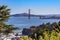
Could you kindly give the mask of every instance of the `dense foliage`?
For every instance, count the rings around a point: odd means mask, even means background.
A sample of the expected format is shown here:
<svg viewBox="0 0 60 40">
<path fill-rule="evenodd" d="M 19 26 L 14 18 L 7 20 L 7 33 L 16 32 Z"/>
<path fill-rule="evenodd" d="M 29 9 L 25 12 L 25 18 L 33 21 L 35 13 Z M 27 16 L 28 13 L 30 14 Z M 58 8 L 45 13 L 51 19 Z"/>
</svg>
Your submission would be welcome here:
<svg viewBox="0 0 60 40">
<path fill-rule="evenodd" d="M 31 33 L 30 37 L 26 36 L 28 37 L 22 37 L 21 40 L 60 40 L 60 22 L 56 23 L 57 22 L 53 23 L 50 24 L 50 23 L 43 24 L 36 27 L 35 25 L 34 29 L 35 28 L 37 29 Z M 32 27 L 32 28 L 33 28 L 33 27 Z"/>
<path fill-rule="evenodd" d="M 0 33 L 6 34 L 6 35 L 12 32 L 13 32 L 13 30 L 19 29 L 15 27 L 11 26 L 13 25 L 8 25 L 4 23 L 8 20 L 8 19 L 10 15 L 9 16 L 10 12 L 10 9 L 6 8 L 8 7 L 3 5 L 1 6 L 0 7 Z"/>
<path fill-rule="evenodd" d="M 2 5 L 4 6 L 0 6 L 0 23 L 3 22 L 5 22 L 9 17 L 10 9 L 6 8 L 8 7 L 6 6 Z"/>
<path fill-rule="evenodd" d="M 37 29 L 31 34 L 31 38 L 37 40 L 60 40 L 60 22 L 56 23 L 56 22 L 51 24 L 49 23 L 43 24 L 37 27 Z M 35 35 L 36 33 L 36 37 Z"/>
</svg>

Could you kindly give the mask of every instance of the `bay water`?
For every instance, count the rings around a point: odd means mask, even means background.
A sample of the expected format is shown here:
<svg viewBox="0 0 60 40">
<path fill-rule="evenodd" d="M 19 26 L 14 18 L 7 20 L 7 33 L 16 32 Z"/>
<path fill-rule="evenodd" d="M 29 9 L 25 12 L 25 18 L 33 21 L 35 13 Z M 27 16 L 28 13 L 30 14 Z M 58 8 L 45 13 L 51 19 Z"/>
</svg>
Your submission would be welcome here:
<svg viewBox="0 0 60 40">
<path fill-rule="evenodd" d="M 19 27 L 20 29 L 32 27 L 30 26 L 35 26 L 42 25 L 40 24 L 51 22 L 49 23 L 58 22 L 60 21 L 60 19 L 41 19 L 38 17 L 31 17 L 29 20 L 28 17 L 11 17 L 7 20 L 9 21 L 5 23 L 10 24 L 15 26 L 13 27 Z"/>
</svg>

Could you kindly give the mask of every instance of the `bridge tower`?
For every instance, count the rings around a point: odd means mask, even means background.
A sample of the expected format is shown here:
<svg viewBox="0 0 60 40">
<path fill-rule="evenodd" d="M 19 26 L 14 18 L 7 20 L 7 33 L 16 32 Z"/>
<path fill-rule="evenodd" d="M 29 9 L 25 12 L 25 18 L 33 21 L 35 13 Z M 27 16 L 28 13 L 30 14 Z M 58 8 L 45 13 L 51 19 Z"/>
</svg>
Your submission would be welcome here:
<svg viewBox="0 0 60 40">
<path fill-rule="evenodd" d="M 28 15 L 29 13 L 28 18 L 29 20 L 30 18 L 30 9 L 28 9 Z"/>
</svg>

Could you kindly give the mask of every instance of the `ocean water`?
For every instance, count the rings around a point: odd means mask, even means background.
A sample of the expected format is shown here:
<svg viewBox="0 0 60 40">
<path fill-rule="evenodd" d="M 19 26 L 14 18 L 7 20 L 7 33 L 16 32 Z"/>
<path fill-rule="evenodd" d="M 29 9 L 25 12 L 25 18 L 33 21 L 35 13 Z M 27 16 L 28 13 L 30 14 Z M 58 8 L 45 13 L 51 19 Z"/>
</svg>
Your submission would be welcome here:
<svg viewBox="0 0 60 40">
<path fill-rule="evenodd" d="M 18 27 L 22 29 L 25 28 L 29 28 L 31 26 L 35 26 L 42 25 L 40 24 L 51 22 L 49 23 L 58 22 L 60 21 L 60 19 L 39 19 L 39 17 L 31 17 L 31 19 L 28 19 L 28 17 L 11 17 L 7 20 L 9 21 L 5 23 L 10 24 L 11 24 L 15 26 L 16 27 Z"/>
</svg>

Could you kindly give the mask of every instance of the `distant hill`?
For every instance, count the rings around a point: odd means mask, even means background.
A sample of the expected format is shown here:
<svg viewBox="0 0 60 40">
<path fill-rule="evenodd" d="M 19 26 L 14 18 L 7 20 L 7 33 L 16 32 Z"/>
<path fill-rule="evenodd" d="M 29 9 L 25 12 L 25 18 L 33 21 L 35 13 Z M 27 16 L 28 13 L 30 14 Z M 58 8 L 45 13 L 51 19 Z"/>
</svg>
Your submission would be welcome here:
<svg viewBox="0 0 60 40">
<path fill-rule="evenodd" d="M 38 15 L 30 14 L 31 17 L 40 17 L 40 19 L 60 19 L 60 14 L 55 14 L 43 15 Z M 26 13 L 22 13 L 18 14 L 10 15 L 12 17 L 28 17 L 30 15 Z"/>
<path fill-rule="evenodd" d="M 60 19 L 60 14 L 50 14 L 48 15 L 43 15 L 45 16 L 40 19 Z"/>
<path fill-rule="evenodd" d="M 28 17 L 29 15 L 29 14 L 25 13 L 22 13 L 18 14 L 11 15 L 9 16 L 18 17 L 23 17 L 21 16 L 25 17 L 24 16 Z M 31 15 L 29 16 L 35 17 L 44 16 L 42 15 L 38 15 L 30 14 Z"/>
</svg>

